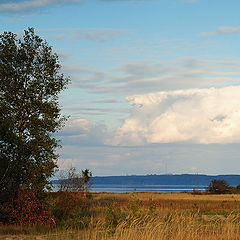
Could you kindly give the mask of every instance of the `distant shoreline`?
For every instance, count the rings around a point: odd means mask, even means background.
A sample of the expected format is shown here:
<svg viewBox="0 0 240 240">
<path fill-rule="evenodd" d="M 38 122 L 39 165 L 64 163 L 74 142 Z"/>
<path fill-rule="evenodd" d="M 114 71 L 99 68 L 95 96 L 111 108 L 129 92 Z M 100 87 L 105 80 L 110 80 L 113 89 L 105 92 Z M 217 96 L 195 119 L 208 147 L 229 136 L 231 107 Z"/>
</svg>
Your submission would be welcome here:
<svg viewBox="0 0 240 240">
<path fill-rule="evenodd" d="M 106 185 L 139 186 L 144 186 L 148 185 L 153 186 L 161 185 L 161 186 L 165 185 L 170 186 L 208 186 L 212 179 L 221 179 L 225 180 L 228 184 L 232 186 L 236 186 L 240 184 L 240 175 L 215 175 L 193 174 L 179 174 L 169 175 L 141 175 L 119 176 L 105 176 L 101 177 L 97 176 L 92 178 L 91 181 L 92 184 L 97 186 L 102 185 Z M 60 180 L 53 180 L 52 183 L 54 184 L 58 184 Z"/>
</svg>

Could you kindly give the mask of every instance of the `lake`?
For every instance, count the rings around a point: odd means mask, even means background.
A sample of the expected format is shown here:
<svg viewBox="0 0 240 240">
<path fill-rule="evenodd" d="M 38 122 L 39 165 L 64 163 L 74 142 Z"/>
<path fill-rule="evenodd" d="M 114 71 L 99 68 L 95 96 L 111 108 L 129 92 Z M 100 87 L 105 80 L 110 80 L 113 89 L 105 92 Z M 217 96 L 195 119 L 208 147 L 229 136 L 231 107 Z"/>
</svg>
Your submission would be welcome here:
<svg viewBox="0 0 240 240">
<path fill-rule="evenodd" d="M 137 191 L 138 192 L 174 192 L 193 191 L 193 189 L 196 189 L 201 191 L 205 191 L 206 186 L 192 185 L 116 185 L 108 184 L 104 185 L 98 184 L 94 185 L 94 183 L 91 187 L 90 191 L 93 192 L 115 192 L 120 193 Z"/>
</svg>

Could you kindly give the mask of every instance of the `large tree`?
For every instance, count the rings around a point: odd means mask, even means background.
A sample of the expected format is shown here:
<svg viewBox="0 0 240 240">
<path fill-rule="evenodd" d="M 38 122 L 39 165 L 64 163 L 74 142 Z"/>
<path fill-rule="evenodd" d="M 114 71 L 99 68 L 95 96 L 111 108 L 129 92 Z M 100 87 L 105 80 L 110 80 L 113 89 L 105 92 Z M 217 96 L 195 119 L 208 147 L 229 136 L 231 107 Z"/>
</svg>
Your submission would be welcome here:
<svg viewBox="0 0 240 240">
<path fill-rule="evenodd" d="M 63 126 L 65 119 L 60 113 L 61 109 L 58 100 L 59 93 L 67 86 L 70 80 L 60 73 L 61 67 L 59 63 L 58 57 L 47 43 L 34 33 L 34 29 L 30 28 L 25 30 L 22 37 L 10 32 L 5 32 L 0 35 L 0 140 L 0 200 L 6 199 L 9 194 L 15 193 L 20 189 L 27 189 L 40 194 L 49 184 L 49 180 L 57 166 L 56 161 L 58 157 L 56 150 L 59 146 L 59 141 L 52 135 Z"/>
</svg>

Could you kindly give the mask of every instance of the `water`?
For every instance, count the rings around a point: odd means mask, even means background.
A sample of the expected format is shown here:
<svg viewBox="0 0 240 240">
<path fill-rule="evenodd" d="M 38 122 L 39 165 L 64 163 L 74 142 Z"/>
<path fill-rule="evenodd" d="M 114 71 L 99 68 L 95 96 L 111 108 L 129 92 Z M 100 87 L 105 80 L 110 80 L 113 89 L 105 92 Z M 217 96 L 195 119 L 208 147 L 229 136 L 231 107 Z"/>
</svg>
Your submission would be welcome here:
<svg viewBox="0 0 240 240">
<path fill-rule="evenodd" d="M 95 185 L 92 185 L 90 191 L 93 192 L 113 192 L 120 193 L 137 191 L 138 192 L 181 192 L 186 191 L 188 192 L 193 190 L 194 189 L 202 191 L 205 191 L 206 186 L 192 185 L 110 185 L 112 184 L 104 185 L 99 184 Z"/>
</svg>

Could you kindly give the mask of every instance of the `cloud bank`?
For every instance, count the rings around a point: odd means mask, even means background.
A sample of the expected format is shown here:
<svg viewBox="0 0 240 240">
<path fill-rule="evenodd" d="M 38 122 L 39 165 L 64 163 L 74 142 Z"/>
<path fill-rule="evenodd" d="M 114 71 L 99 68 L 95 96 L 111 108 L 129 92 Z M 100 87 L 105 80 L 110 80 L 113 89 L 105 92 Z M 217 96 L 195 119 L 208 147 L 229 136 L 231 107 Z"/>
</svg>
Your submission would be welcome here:
<svg viewBox="0 0 240 240">
<path fill-rule="evenodd" d="M 219 88 L 178 90 L 174 91 L 153 93 L 149 94 L 131 96 L 126 98 L 128 102 L 132 105 L 132 112 L 130 117 L 126 119 L 124 123 L 117 131 L 112 145 L 141 145 L 153 143 L 188 142 L 203 144 L 217 143 L 219 144 L 240 142 L 240 86 L 229 86 L 231 87 Z"/>
<path fill-rule="evenodd" d="M 79 74 L 73 77 L 73 85 L 83 88 L 92 93 L 113 93 L 123 95 L 144 94 L 156 91 L 167 91 L 180 89 L 199 88 L 228 86 L 235 84 L 239 84 L 240 76 L 240 60 L 223 60 L 207 59 L 192 57 L 179 58 L 179 59 L 153 63 L 147 62 L 128 62 L 109 69 L 114 71 L 113 74 L 105 71 L 95 69 L 88 73 L 92 76 L 91 81 L 88 81 Z M 94 73 L 100 73 L 97 75 Z"/>
</svg>

